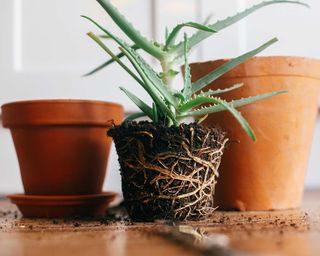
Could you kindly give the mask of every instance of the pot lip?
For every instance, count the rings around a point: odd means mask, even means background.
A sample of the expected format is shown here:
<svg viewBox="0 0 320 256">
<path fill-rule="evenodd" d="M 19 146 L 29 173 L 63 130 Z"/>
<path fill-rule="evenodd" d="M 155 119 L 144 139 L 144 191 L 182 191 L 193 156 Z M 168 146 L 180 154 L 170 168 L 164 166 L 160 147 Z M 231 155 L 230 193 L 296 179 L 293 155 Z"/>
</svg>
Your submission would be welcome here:
<svg viewBox="0 0 320 256">
<path fill-rule="evenodd" d="M 297 56 L 293 55 L 294 56 L 288 55 L 272 55 L 268 56 L 255 56 L 248 59 L 247 61 L 265 60 L 272 59 L 289 59 L 294 60 L 309 61 L 318 62 L 320 65 L 320 58 L 314 58 L 301 56 Z M 189 64 L 191 65 L 204 64 L 208 64 L 217 62 L 226 61 L 224 62 L 234 59 L 232 58 L 219 58 L 221 59 L 209 60 L 208 60 L 200 62 L 195 62 Z"/>
<path fill-rule="evenodd" d="M 282 56 L 257 56 L 250 58 L 233 69 L 229 71 L 221 77 L 221 79 L 230 78 L 258 77 L 269 76 L 291 76 L 304 77 L 312 79 L 320 80 L 320 59 L 310 58 L 306 57 L 292 56 Z M 199 71 L 207 73 L 223 64 L 232 59 L 224 58 L 226 59 L 220 59 L 202 62 L 198 62 L 190 64 L 191 69 L 199 69 Z"/>
<path fill-rule="evenodd" d="M 110 121 L 113 120 L 117 123 L 121 122 L 124 109 L 122 105 L 116 103 L 93 100 L 53 99 L 47 100 L 31 100 L 10 102 L 2 105 L 2 123 L 3 127 L 8 128 L 32 126 L 64 126 L 68 125 L 73 126 L 83 126 L 87 125 L 102 126 L 110 126 Z M 48 110 L 51 115 L 48 115 Z"/>
<path fill-rule="evenodd" d="M 122 105 L 118 103 L 105 101 L 99 100 L 79 99 L 38 99 L 36 100 L 20 100 L 6 103 L 1 106 L 1 108 L 2 108 L 15 105 L 44 104 L 55 104 L 53 103 L 62 104 L 87 104 L 102 105 L 106 105 L 123 108 L 123 106 Z"/>
</svg>

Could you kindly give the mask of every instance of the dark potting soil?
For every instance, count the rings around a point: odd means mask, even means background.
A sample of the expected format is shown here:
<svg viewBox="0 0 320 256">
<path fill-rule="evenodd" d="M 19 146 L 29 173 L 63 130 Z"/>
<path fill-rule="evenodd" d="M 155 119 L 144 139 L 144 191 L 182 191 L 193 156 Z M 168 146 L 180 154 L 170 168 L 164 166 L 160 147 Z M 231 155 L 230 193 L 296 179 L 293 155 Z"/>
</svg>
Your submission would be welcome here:
<svg viewBox="0 0 320 256">
<path fill-rule="evenodd" d="M 214 209 L 214 190 L 218 173 L 218 169 L 226 142 L 225 133 L 215 128 L 204 127 L 194 123 L 168 127 L 151 123 L 146 122 L 126 122 L 119 126 L 112 127 L 107 134 L 114 139 L 121 167 L 122 187 L 126 207 L 131 218 L 136 221 L 151 221 L 157 219 L 188 220 L 197 220 L 211 215 Z"/>
</svg>

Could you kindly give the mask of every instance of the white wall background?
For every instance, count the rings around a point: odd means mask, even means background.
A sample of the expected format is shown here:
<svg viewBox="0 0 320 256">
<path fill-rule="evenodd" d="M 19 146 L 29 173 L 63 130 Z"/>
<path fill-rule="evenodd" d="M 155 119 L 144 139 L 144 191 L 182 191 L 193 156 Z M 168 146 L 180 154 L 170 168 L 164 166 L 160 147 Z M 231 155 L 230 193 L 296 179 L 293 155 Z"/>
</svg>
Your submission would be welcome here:
<svg viewBox="0 0 320 256">
<path fill-rule="evenodd" d="M 96 99 L 122 102 L 128 112 L 136 110 L 132 103 L 116 88 L 121 85 L 130 86 L 145 95 L 117 66 L 112 66 L 92 77 L 82 79 L 81 75 L 104 61 L 107 56 L 84 34 L 91 30 L 97 31 L 92 25 L 79 17 L 82 13 L 94 18 L 112 30 L 117 30 L 112 22 L 94 0 L 0 0 L 0 104 L 15 100 L 65 98 Z M 279 5 L 263 9 L 236 25 L 227 29 L 204 43 L 193 55 L 193 60 L 215 59 L 234 56 L 257 46 L 275 36 L 279 37 L 281 42 L 264 52 L 264 55 L 293 55 L 320 58 L 320 34 L 318 33 L 320 26 L 320 0 L 309 0 L 312 10 L 292 5 Z M 164 25 L 171 26 L 179 21 L 203 21 L 208 14 L 213 14 L 213 19 L 223 18 L 258 2 L 257 0 L 113 0 L 121 10 L 145 35 L 155 37 L 159 40 L 164 37 Z M 23 192 L 19 169 L 9 131 L 0 127 L 0 193 Z M 308 187 L 320 186 L 320 165 L 317 160 L 320 152 L 320 120 L 317 125 L 306 183 Z M 113 149 L 110 158 L 105 189 L 120 191 L 120 180 L 115 150 Z"/>
</svg>

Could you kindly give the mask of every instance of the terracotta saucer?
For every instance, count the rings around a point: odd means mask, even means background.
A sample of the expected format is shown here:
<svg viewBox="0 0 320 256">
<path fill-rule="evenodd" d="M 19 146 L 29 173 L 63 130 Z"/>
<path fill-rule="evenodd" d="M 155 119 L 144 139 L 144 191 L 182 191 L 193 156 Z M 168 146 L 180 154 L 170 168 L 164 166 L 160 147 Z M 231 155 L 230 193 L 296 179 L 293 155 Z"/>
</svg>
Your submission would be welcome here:
<svg viewBox="0 0 320 256">
<path fill-rule="evenodd" d="M 103 193 L 94 195 L 61 196 L 39 196 L 20 194 L 14 194 L 8 196 L 12 203 L 16 204 L 19 209 L 24 217 L 35 218 L 53 218 L 72 217 L 79 216 L 83 217 L 88 216 L 100 216 L 105 214 L 105 211 L 110 204 L 116 197 L 118 193 L 108 192 Z"/>
</svg>

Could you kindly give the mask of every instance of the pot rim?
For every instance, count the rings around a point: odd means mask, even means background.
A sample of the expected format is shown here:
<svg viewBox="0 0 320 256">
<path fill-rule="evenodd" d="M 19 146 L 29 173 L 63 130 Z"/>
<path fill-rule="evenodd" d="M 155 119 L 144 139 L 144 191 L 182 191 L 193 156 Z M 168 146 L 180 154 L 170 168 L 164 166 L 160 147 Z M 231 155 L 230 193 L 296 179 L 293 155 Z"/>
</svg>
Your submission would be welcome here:
<svg viewBox="0 0 320 256">
<path fill-rule="evenodd" d="M 314 58 L 301 56 L 289 55 L 268 55 L 264 56 L 254 56 L 248 59 L 247 61 L 259 60 L 276 59 L 288 59 L 303 60 L 312 61 L 320 63 L 320 58 Z M 197 64 L 211 63 L 219 61 L 226 61 L 234 59 L 232 58 L 218 58 L 220 59 L 211 60 L 207 60 L 199 62 L 196 62 L 190 63 L 190 65 Z"/>
<path fill-rule="evenodd" d="M 229 71 L 220 78 L 222 79 L 226 78 L 243 77 L 248 77 L 271 76 L 275 75 L 278 76 L 301 76 L 319 80 L 320 78 L 320 59 L 298 56 L 288 56 L 274 55 L 272 56 L 255 56 L 250 58 L 246 61 L 240 64 L 233 69 Z M 204 67 L 203 69 L 208 71 L 213 70 L 233 58 L 223 58 L 221 59 L 211 60 L 200 62 L 195 62 L 190 64 L 191 68 L 195 68 L 202 65 Z M 269 61 L 274 61 L 275 65 L 271 65 Z"/>
<path fill-rule="evenodd" d="M 120 123 L 123 117 L 124 107 L 120 104 L 94 100 L 86 100 L 59 99 L 55 100 L 35 100 L 19 101 L 7 103 L 1 106 L 2 112 L 2 123 L 5 128 L 33 126 L 100 126 L 109 127 L 112 120 L 116 123 Z"/>
<path fill-rule="evenodd" d="M 98 104 L 105 105 L 110 105 L 123 108 L 123 105 L 122 105 L 118 103 L 105 101 L 99 100 L 79 99 L 38 99 L 34 100 L 21 100 L 5 103 L 0 107 L 2 108 L 8 106 L 16 105 L 33 104 L 46 104 L 46 103 L 50 104 L 54 103 L 61 104 L 59 103 L 68 104 L 80 104 L 78 103 L 85 104 L 91 104 L 100 105 Z"/>
</svg>

